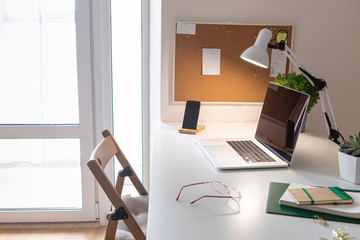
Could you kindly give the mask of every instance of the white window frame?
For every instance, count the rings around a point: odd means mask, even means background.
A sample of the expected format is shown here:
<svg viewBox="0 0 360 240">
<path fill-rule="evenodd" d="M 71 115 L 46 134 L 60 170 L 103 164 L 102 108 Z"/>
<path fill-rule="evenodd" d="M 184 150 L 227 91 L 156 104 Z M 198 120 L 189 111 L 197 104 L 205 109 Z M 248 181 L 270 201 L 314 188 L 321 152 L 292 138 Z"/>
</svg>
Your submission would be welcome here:
<svg viewBox="0 0 360 240">
<path fill-rule="evenodd" d="M 112 104 L 111 53 L 111 47 L 110 0 L 104 1 L 93 1 L 91 14 L 92 44 L 92 60 L 93 77 L 94 115 L 95 127 L 94 146 L 103 139 L 101 132 L 105 129 L 113 130 Z M 150 0 L 142 0 L 142 55 L 143 67 L 142 71 L 143 113 L 143 181 L 145 188 L 149 189 L 149 161 L 150 157 L 149 148 L 149 96 L 149 11 Z M 99 209 L 99 219 L 100 225 L 107 225 L 106 213 L 110 210 L 110 203 L 103 191 L 96 184 L 96 199 Z M 114 179 L 114 166 L 110 164 L 106 171 L 110 179 Z"/>
<path fill-rule="evenodd" d="M 79 88 L 86 98 L 80 97 L 81 100 L 78 105 L 87 107 L 88 115 L 80 115 L 80 129 L 75 126 L 56 126 L 58 130 L 56 130 L 58 138 L 77 137 L 80 133 L 86 141 L 91 141 L 92 147 L 81 151 L 89 155 L 81 157 L 89 158 L 92 149 L 103 138 L 101 134 L 103 129 L 108 129 L 112 132 L 112 120 L 111 55 L 110 0 L 104 1 L 77 0 L 77 10 L 80 5 L 82 10 L 76 13 L 77 19 L 85 19 L 81 28 L 77 36 L 77 41 L 83 42 L 77 46 L 81 47 L 79 56 L 83 56 L 90 60 L 78 67 L 85 69 L 79 69 Z M 107 225 L 106 214 L 110 208 L 110 204 L 105 194 L 99 188 L 86 165 L 86 161 L 82 160 L 81 168 L 85 170 L 83 178 L 94 180 L 90 182 L 82 181 L 86 185 L 88 190 L 84 193 L 95 201 L 84 201 L 84 208 L 89 209 L 89 213 L 83 216 L 67 215 L 66 217 L 62 216 L 55 216 L 52 210 L 45 214 L 45 218 L 37 219 L 31 211 L 23 215 L 23 212 L 16 216 L 7 219 L 7 222 L 18 222 L 21 215 L 22 222 L 57 221 L 92 221 L 99 220 L 101 225 Z M 142 53 L 143 69 L 142 74 L 143 90 L 143 183 L 148 190 L 150 186 L 149 183 L 149 161 L 150 157 L 149 138 L 150 117 L 149 110 L 149 24 L 150 0 L 142 0 L 142 44 L 143 48 Z M 54 134 L 50 134 L 54 129 L 50 126 L 21 125 L 23 126 L 0 126 L 2 138 L 53 138 Z M 110 178 L 114 180 L 113 171 L 113 165 L 106 169 Z M 87 84 L 83 85 L 83 81 L 92 81 L 92 85 Z M 93 131 L 88 131 L 88 129 L 93 129 Z M 82 37 L 88 39 L 80 39 Z M 89 103 L 89 99 L 93 99 Z"/>
<path fill-rule="evenodd" d="M 24 139 L 69 138 L 81 138 L 81 158 L 82 188 L 83 210 L 77 210 L 53 211 L 50 210 L 36 211 L 11 211 L 1 213 L 1 222 L 50 222 L 95 221 L 97 218 L 97 212 L 95 206 L 95 183 L 88 180 L 93 178 L 86 164 L 92 150 L 93 142 L 93 112 L 91 80 L 92 80 L 91 62 L 90 19 L 90 0 L 76 0 L 76 33 L 77 49 L 79 102 L 80 114 L 79 116 L 80 124 L 78 125 L 0 125 L 1 139 Z"/>
</svg>

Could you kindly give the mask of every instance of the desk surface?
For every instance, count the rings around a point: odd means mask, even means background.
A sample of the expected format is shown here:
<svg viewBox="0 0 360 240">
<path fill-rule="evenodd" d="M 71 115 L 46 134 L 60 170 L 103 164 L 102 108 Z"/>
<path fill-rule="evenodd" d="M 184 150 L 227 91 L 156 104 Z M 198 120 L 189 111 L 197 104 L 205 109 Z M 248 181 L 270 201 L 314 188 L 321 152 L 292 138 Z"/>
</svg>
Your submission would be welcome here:
<svg viewBox="0 0 360 240">
<path fill-rule="evenodd" d="M 205 123 L 206 129 L 197 135 L 180 134 L 177 130 L 181 127 L 181 123 L 162 123 L 156 131 L 153 154 L 151 165 L 149 222 L 147 235 L 150 240 L 175 239 L 222 239 L 226 240 L 239 239 L 263 240 L 268 239 L 286 240 L 291 239 L 317 239 L 321 237 L 332 240 L 332 230 L 346 226 L 350 236 L 360 238 L 360 225 L 338 222 L 328 222 L 327 228 L 313 223 L 313 219 L 270 214 L 266 214 L 266 206 L 269 184 L 271 182 L 292 182 L 310 185 L 339 186 L 344 188 L 360 190 L 360 185 L 355 185 L 339 179 L 337 156 L 337 145 L 325 138 L 317 137 L 313 132 L 305 132 L 300 135 L 291 168 L 281 169 L 238 170 L 222 171 L 216 170 L 204 156 L 194 142 L 198 139 L 206 138 L 249 137 L 254 136 L 256 123 Z M 218 180 L 238 189 L 243 197 L 240 204 L 240 212 L 237 213 L 221 202 L 206 200 L 202 200 L 193 205 L 189 204 L 189 199 L 196 195 L 196 190 L 188 188 L 184 193 L 182 202 L 175 200 L 181 187 L 187 184 L 211 180 Z"/>
</svg>

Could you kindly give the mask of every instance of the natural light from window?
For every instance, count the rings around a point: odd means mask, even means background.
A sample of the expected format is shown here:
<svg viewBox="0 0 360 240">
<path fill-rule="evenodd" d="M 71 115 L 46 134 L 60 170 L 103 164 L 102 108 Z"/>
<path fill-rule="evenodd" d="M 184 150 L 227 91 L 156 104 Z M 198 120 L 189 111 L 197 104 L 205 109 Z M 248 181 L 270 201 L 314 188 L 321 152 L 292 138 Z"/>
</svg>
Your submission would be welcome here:
<svg viewBox="0 0 360 240">
<path fill-rule="evenodd" d="M 31 132 L 27 135 L 28 139 L 22 139 L 12 132 L 23 134 L 22 126 L 28 128 L 59 125 L 79 125 L 79 111 L 77 65 L 75 9 L 75 0 L 0 0 L 0 124 L 2 129 L 11 128 L 12 134 L 7 136 L 1 135 L 0 144 L 0 191 L 2 196 L 0 200 L 0 209 L 10 210 L 23 209 L 82 209 L 82 192 L 80 139 L 63 137 L 52 138 L 49 130 L 37 130 L 37 132 L 43 131 L 43 136 L 50 136 L 48 139 L 41 137 L 32 138 Z"/>
<path fill-rule="evenodd" d="M 141 1 L 111 0 L 111 7 L 112 43 L 112 65 L 113 87 L 113 103 L 114 125 L 114 136 L 140 179 L 142 179 L 142 69 L 141 46 Z M 120 167 L 117 165 L 116 170 Z"/>
<path fill-rule="evenodd" d="M 0 13 L 0 110 L 0 124 L 70 124 L 79 123 L 77 84 L 75 20 L 75 7 L 74 0 L 1 0 Z"/>
</svg>

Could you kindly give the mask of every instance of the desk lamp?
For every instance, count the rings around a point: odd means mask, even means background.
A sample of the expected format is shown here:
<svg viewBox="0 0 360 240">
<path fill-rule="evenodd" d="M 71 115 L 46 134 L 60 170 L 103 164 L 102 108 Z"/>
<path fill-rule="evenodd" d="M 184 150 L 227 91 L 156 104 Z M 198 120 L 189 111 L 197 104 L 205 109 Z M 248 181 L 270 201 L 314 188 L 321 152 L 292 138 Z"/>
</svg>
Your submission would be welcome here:
<svg viewBox="0 0 360 240">
<path fill-rule="evenodd" d="M 283 31 L 288 32 L 285 30 L 281 30 L 277 32 L 275 38 L 272 38 L 272 31 L 264 27 L 259 33 L 254 45 L 250 47 L 241 54 L 241 58 L 251 63 L 264 68 L 268 68 L 269 64 L 269 58 L 267 50 L 269 48 L 281 50 L 290 60 L 304 75 L 309 82 L 319 93 L 321 105 L 325 120 L 328 132 L 328 138 L 332 141 L 339 145 L 340 145 L 339 138 L 340 137 L 344 139 L 337 127 L 333 111 L 326 82 L 322 79 L 319 79 L 310 74 L 301 62 L 295 55 L 292 51 L 286 44 L 286 39 L 279 42 L 275 44 L 270 43 L 275 40 L 279 32 Z M 326 110 L 326 106 L 324 100 L 326 98 L 329 109 L 334 126 L 333 128 L 329 117 Z"/>
</svg>

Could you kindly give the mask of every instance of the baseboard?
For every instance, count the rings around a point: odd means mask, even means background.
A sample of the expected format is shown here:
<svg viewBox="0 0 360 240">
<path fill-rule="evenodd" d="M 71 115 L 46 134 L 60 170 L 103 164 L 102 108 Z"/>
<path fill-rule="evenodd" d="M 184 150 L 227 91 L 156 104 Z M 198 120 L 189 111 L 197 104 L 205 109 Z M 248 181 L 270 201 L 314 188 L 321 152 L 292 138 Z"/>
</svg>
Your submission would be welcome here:
<svg viewBox="0 0 360 240">
<path fill-rule="evenodd" d="M 44 223 L 0 223 L 0 229 L 15 229 L 22 228 L 20 229 L 33 228 L 38 228 L 36 229 L 45 228 L 95 228 L 100 227 L 100 225 L 98 221 L 95 221 L 91 222 L 72 222 Z"/>
</svg>

